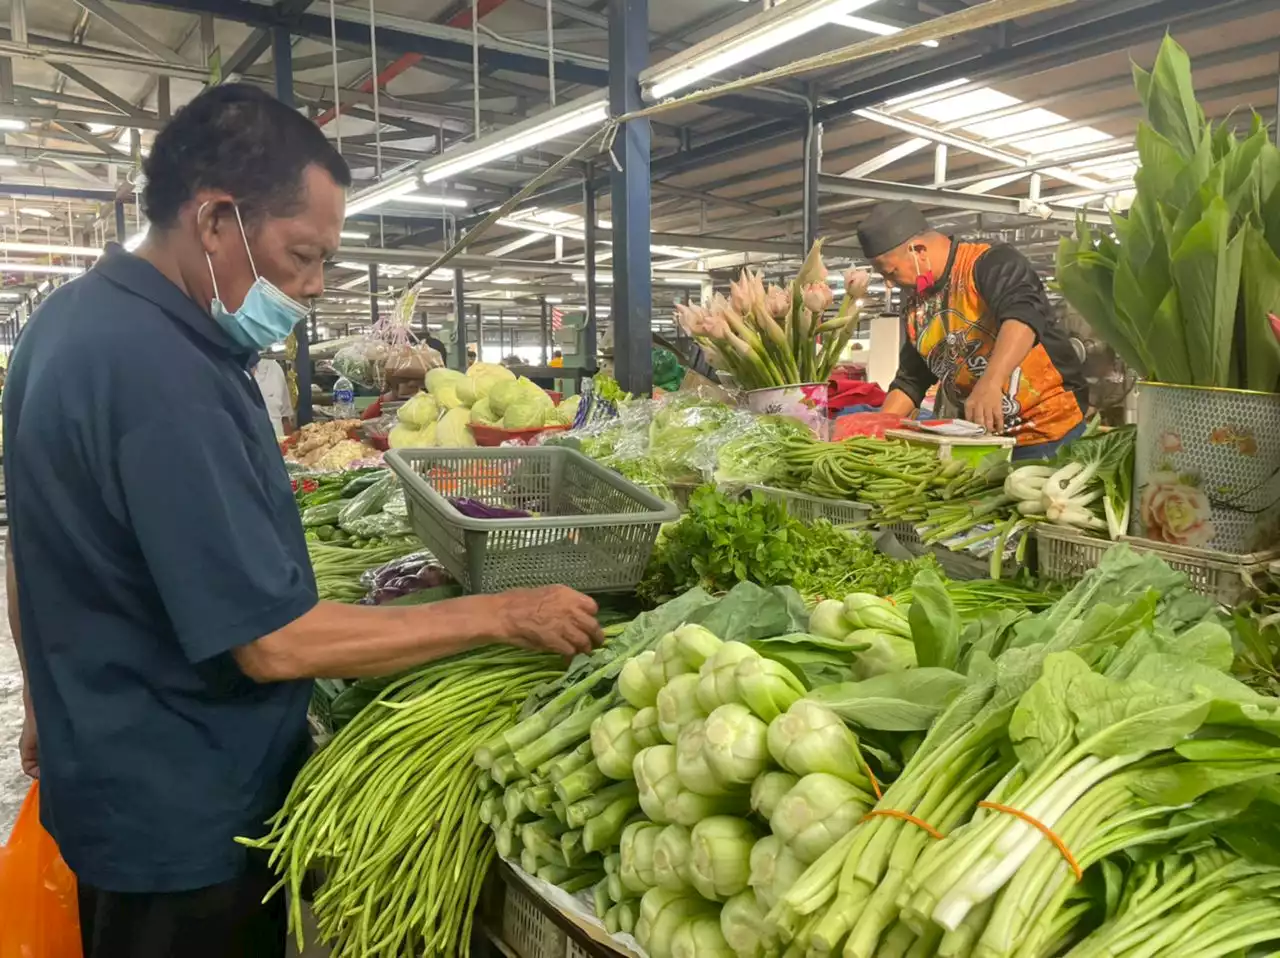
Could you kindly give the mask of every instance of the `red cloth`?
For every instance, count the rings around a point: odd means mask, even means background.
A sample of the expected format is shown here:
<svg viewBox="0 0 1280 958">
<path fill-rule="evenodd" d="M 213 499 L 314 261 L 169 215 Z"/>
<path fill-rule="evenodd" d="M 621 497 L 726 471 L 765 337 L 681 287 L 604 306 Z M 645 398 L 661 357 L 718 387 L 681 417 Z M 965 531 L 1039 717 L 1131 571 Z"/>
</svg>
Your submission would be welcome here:
<svg viewBox="0 0 1280 958">
<path fill-rule="evenodd" d="M 886 429 L 901 428 L 902 416 L 873 412 L 845 414 L 834 421 L 832 441 L 840 441 L 855 436 L 864 436 L 883 438 Z"/>
<path fill-rule="evenodd" d="M 832 373 L 828 403 L 830 410 L 837 411 L 850 406 L 863 405 L 878 407 L 882 405 L 886 397 L 885 392 L 876 384 L 855 379 L 843 370 L 837 370 Z"/>
</svg>

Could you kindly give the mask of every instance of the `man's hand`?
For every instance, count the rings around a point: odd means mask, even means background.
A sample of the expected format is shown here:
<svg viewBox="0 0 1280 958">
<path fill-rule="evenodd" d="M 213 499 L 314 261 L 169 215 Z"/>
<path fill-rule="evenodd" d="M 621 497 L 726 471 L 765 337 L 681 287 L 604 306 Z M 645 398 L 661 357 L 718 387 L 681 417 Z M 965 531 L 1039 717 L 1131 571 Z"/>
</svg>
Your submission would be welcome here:
<svg viewBox="0 0 1280 958">
<path fill-rule="evenodd" d="M 1003 391 L 998 381 L 984 376 L 974 386 L 965 402 L 965 419 L 981 426 L 990 434 L 999 435 L 1004 433 Z"/>
<path fill-rule="evenodd" d="M 552 652 L 567 656 L 589 652 L 603 641 L 603 634 L 595 617 L 598 607 L 594 600 L 565 586 L 549 586 L 535 589 L 513 590 L 493 596 L 498 610 L 496 639 L 515 646 Z"/>
<path fill-rule="evenodd" d="M 28 707 L 20 735 L 19 748 L 21 766 L 24 773 L 34 779 L 39 779 L 38 744 L 35 717 L 32 711 Z"/>
</svg>

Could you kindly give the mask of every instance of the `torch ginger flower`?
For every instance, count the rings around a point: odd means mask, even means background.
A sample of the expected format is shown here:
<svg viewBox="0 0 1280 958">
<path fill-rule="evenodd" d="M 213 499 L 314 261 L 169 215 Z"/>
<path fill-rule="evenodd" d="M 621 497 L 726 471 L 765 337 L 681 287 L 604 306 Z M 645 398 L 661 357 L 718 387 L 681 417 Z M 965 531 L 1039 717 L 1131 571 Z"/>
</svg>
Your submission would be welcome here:
<svg viewBox="0 0 1280 958">
<path fill-rule="evenodd" d="M 834 298 L 832 291 L 825 282 L 816 282 L 805 286 L 802 295 L 802 300 L 807 310 L 819 315 L 832 305 Z"/>
<path fill-rule="evenodd" d="M 772 284 L 768 289 L 765 298 L 765 310 L 774 320 L 784 320 L 790 312 L 792 304 L 792 298 L 790 292 Z"/>
</svg>

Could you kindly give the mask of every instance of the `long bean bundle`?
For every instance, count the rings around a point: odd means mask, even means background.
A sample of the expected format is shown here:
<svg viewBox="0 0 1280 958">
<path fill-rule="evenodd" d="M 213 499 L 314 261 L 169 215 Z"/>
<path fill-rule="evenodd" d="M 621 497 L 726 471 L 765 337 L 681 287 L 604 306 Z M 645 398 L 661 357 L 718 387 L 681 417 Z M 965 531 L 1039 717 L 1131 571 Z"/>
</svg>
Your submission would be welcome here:
<svg viewBox="0 0 1280 958">
<path fill-rule="evenodd" d="M 303 948 L 300 896 L 305 875 L 313 866 L 323 867 L 325 881 L 312 903 L 321 939 L 331 944 L 333 956 L 467 955 L 471 923 L 480 888 L 494 852 L 491 834 L 480 819 L 479 809 L 489 778 L 470 761 L 475 748 L 514 725 L 521 704 L 531 691 L 563 670 L 558 657 L 493 646 L 432 663 L 394 682 L 306 764 L 263 838 L 242 843 L 270 852 L 270 861 L 290 899 L 289 925 Z"/>
</svg>

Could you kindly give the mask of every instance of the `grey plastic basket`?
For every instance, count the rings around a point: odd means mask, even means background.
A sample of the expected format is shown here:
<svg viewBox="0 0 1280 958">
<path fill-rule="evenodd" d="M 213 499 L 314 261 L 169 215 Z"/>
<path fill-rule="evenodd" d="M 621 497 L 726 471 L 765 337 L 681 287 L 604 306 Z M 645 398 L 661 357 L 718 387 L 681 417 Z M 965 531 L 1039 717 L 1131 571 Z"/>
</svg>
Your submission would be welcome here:
<svg viewBox="0 0 1280 958">
<path fill-rule="evenodd" d="M 402 449 L 389 451 L 384 459 L 404 484 L 410 523 L 427 548 L 468 592 L 477 593 L 560 584 L 593 593 L 630 590 L 641 580 L 661 524 L 678 519 L 679 510 L 576 451 L 562 446 L 453 449 Z M 535 512 L 536 517 L 524 519 L 477 519 L 462 515 L 446 497 L 472 498 L 489 505 Z"/>
<path fill-rule="evenodd" d="M 804 523 L 822 519 L 837 525 L 860 522 L 869 519 L 872 510 L 869 505 L 856 501 L 832 499 L 766 485 L 750 484 L 744 488 L 761 493 L 766 498 L 783 503 L 792 517 Z"/>
</svg>

